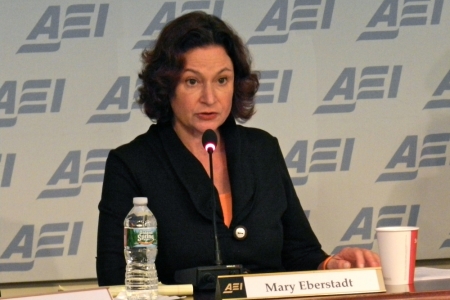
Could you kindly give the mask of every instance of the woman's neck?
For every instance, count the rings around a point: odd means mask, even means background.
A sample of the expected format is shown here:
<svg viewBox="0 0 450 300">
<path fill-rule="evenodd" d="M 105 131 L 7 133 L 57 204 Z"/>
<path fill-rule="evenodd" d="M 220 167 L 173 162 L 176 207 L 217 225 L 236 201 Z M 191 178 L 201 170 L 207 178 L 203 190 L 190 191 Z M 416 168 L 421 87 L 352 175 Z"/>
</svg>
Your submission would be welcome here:
<svg viewBox="0 0 450 300">
<path fill-rule="evenodd" d="M 218 137 L 218 141 L 213 156 L 214 182 L 219 194 L 228 193 L 232 190 L 231 189 L 228 174 L 227 161 L 226 157 L 225 146 L 221 138 L 220 134 L 216 131 Z M 198 159 L 209 176 L 210 176 L 209 154 L 204 148 L 202 144 L 202 134 L 194 135 L 181 130 L 174 125 L 174 130 L 182 142 L 189 151 Z"/>
<path fill-rule="evenodd" d="M 208 153 L 205 150 L 202 143 L 202 138 L 203 134 L 198 132 L 189 132 L 180 128 L 176 126 L 173 126 L 174 130 L 181 141 L 188 150 L 196 157 L 200 160 L 203 158 L 208 157 Z M 217 140 L 216 151 L 224 150 L 224 148 L 221 141 L 221 137 L 219 131 L 215 130 L 217 136 Z"/>
</svg>

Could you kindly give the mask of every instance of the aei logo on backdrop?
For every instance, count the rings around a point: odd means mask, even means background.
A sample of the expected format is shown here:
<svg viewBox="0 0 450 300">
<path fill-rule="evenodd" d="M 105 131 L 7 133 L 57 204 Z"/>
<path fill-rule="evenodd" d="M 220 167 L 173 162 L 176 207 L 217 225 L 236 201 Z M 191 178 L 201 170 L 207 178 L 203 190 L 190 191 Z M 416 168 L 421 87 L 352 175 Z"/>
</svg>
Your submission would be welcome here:
<svg viewBox="0 0 450 300">
<path fill-rule="evenodd" d="M 440 249 L 445 248 L 450 248 L 450 238 L 448 239 L 446 239 L 442 244 L 440 248 Z"/>
<path fill-rule="evenodd" d="M 402 70 L 402 66 L 398 65 L 391 66 L 372 66 L 366 67 L 361 70 L 358 79 L 357 77 L 358 73 L 356 67 L 349 67 L 344 69 L 333 84 L 323 100 L 325 103 L 333 100 L 334 104 L 325 104 L 318 106 L 314 113 L 315 114 L 348 113 L 354 111 L 356 105 L 356 101 L 361 100 L 366 100 L 391 99 L 396 98 L 398 93 Z"/>
<path fill-rule="evenodd" d="M 149 24 L 141 35 L 147 39 L 140 40 L 134 45 L 133 49 L 144 49 L 148 47 L 153 47 L 156 41 L 157 33 L 169 22 L 181 15 L 190 11 L 202 10 L 217 16 L 221 17 L 225 0 L 216 0 L 214 1 L 177 1 L 163 3 L 159 10 L 150 22 Z"/>
<path fill-rule="evenodd" d="M 14 167 L 16 157 L 16 153 L 9 153 L 5 156 L 0 153 L 0 188 L 5 187 L 10 187 L 11 185 L 12 178 Z"/>
<path fill-rule="evenodd" d="M 381 4 L 368 23 L 366 28 L 373 28 L 374 30 L 365 31 L 358 37 L 357 41 L 372 40 L 384 40 L 398 38 L 400 27 L 409 26 L 415 26 L 438 25 L 440 24 L 444 0 L 416 0 L 412 1 L 388 0 L 384 0 Z"/>
<path fill-rule="evenodd" d="M 49 112 L 54 113 L 60 112 L 65 86 L 65 79 L 58 79 L 54 80 L 50 79 L 39 79 L 35 80 L 28 80 L 23 83 L 22 88 L 18 88 L 18 81 L 4 81 L 0 88 L 0 127 L 13 127 L 17 121 L 17 114 L 32 114 Z M 17 99 L 15 95 L 20 93 L 20 98 L 18 102 L 18 108 L 16 112 Z"/>
<path fill-rule="evenodd" d="M 16 53 L 31 53 L 54 52 L 59 50 L 62 39 L 85 38 L 95 37 L 96 38 L 103 37 L 105 30 L 109 6 L 109 4 L 75 4 L 67 7 L 65 13 L 61 11 L 61 6 L 49 6 L 42 15 L 27 37 L 27 43 L 22 45 Z"/>
<path fill-rule="evenodd" d="M 308 173 L 319 172 L 324 172 L 349 171 L 355 140 L 354 138 L 350 138 L 344 139 L 336 138 L 334 139 L 322 139 L 315 141 L 312 148 L 312 153 L 308 155 L 308 140 L 303 140 L 297 141 L 285 157 L 285 161 L 288 168 L 295 168 L 297 173 L 306 173 L 306 168 L 309 156 L 310 167 L 309 165 Z M 302 185 L 306 184 L 309 175 L 307 173 L 305 176 L 291 177 L 292 181 L 294 185 Z"/>
<path fill-rule="evenodd" d="M 437 98 L 441 98 L 443 95 L 445 91 L 450 91 L 450 70 L 449 70 L 434 92 L 432 96 Z M 433 109 L 450 108 L 450 99 L 448 98 L 446 99 L 435 99 L 428 101 L 423 109 Z"/>
<path fill-rule="evenodd" d="M 130 118 L 131 110 L 141 110 L 135 99 L 139 96 L 138 87 L 143 83 L 138 77 L 133 86 L 132 83 L 133 81 L 130 76 L 119 76 L 96 108 L 96 113 L 91 116 L 86 124 L 113 123 L 118 123 L 127 122 Z M 261 72 L 261 81 L 260 88 L 255 99 L 257 103 L 275 103 L 273 102 L 283 103 L 287 102 L 292 76 L 292 70 L 270 70 Z"/>
<path fill-rule="evenodd" d="M 87 124 L 98 123 L 117 123 L 126 122 L 130 119 L 131 110 L 135 109 L 139 109 L 139 105 L 133 100 L 138 98 L 137 88 L 141 85 L 142 81 L 138 78 L 134 86 L 134 91 L 133 95 L 130 95 L 131 79 L 129 76 L 122 76 L 117 78 L 117 79 L 101 101 L 96 110 L 96 111 L 101 113 L 92 115 L 87 122 Z M 130 99 L 133 99 L 130 104 Z"/>
<path fill-rule="evenodd" d="M 81 191 L 81 187 L 83 183 L 99 183 L 103 182 L 105 162 L 110 149 L 95 149 L 87 152 L 83 170 L 81 167 L 81 157 L 82 151 L 78 150 L 69 152 L 60 164 L 46 185 L 49 187 L 58 185 L 58 188 L 52 188 L 44 189 L 36 199 L 48 199 L 72 197 L 77 196 Z M 61 183 L 61 181 L 68 181 L 68 184 Z M 80 172 L 83 176 L 80 183 Z"/>
<path fill-rule="evenodd" d="M 38 233 L 35 229 L 35 225 L 22 225 L 22 226 L 4 250 L 0 249 L 0 272 L 22 272 L 31 270 L 34 266 L 35 259 L 39 258 L 69 256 L 77 255 L 79 247 L 83 225 L 84 222 L 66 222 L 62 223 L 54 223 L 42 224 Z M 36 235 L 38 239 L 36 243 L 34 242 Z"/>
<path fill-rule="evenodd" d="M 335 0 L 302 1 L 276 0 L 261 21 L 255 30 L 257 32 L 263 32 L 263 35 L 258 34 L 249 38 L 247 45 L 260 44 L 280 44 L 285 43 L 288 39 L 290 31 L 297 30 L 305 30 L 328 29 L 330 28 L 334 8 Z M 279 34 L 267 34 L 265 31 L 274 29 Z"/>
<path fill-rule="evenodd" d="M 383 173 L 377 178 L 376 182 L 399 181 L 406 181 L 415 179 L 420 168 L 446 166 L 446 154 L 447 146 L 450 140 L 450 133 L 427 134 L 419 145 L 419 137 L 415 135 L 406 136 L 403 141 L 395 152 L 385 168 L 389 172 Z M 420 152 L 419 160 L 417 157 Z"/>
<path fill-rule="evenodd" d="M 375 228 L 386 226 L 417 226 L 418 217 L 419 215 L 420 205 L 396 205 L 394 206 L 385 206 L 380 208 L 377 217 L 374 213 L 374 207 L 363 207 L 354 219 L 344 234 L 341 239 L 341 245 L 335 247 L 332 253 L 337 253 L 346 247 L 358 247 L 366 249 L 372 249 L 375 236 Z M 374 227 L 374 217 L 379 219 Z M 350 244 L 346 242 L 354 241 Z"/>
<path fill-rule="evenodd" d="M 260 72 L 260 84 L 258 92 L 255 99 L 256 103 L 262 104 L 265 103 L 274 103 L 276 97 L 276 102 L 281 103 L 287 102 L 292 76 L 293 70 L 283 70 L 282 72 L 278 70 L 267 70 Z M 273 94 L 278 86 L 279 91 L 278 95 Z M 282 77 L 280 79 L 280 72 Z"/>
</svg>

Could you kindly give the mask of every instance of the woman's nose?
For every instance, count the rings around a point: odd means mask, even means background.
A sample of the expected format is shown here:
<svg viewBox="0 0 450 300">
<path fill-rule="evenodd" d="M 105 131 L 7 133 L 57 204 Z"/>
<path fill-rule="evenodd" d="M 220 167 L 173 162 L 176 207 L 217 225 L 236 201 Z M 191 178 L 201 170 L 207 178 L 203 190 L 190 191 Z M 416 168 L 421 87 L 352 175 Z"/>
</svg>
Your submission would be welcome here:
<svg viewBox="0 0 450 300">
<path fill-rule="evenodd" d="M 206 104 L 211 104 L 215 102 L 215 93 L 212 84 L 205 84 L 203 89 L 202 98 L 203 102 L 208 103 Z"/>
</svg>

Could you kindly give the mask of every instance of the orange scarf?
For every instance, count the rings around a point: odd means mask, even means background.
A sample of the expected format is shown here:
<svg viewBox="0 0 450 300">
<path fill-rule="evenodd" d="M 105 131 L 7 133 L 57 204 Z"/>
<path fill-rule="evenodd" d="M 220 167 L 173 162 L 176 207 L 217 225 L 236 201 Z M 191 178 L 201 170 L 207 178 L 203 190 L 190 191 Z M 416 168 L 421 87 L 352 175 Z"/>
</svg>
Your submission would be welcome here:
<svg viewBox="0 0 450 300">
<path fill-rule="evenodd" d="M 220 194 L 219 197 L 223 213 L 224 221 L 225 225 L 228 227 L 230 226 L 232 218 L 232 197 L 231 193 L 227 193 L 225 194 Z"/>
</svg>

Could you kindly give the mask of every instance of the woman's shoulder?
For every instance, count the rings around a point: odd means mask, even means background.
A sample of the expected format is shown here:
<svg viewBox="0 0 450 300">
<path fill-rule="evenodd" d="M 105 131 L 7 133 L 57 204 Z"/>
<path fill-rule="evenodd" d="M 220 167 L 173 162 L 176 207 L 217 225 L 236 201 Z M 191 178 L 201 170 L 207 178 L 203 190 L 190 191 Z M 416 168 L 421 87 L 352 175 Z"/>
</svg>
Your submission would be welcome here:
<svg viewBox="0 0 450 300">
<path fill-rule="evenodd" d="M 268 132 L 264 130 L 259 128 L 249 127 L 238 125 L 239 136 L 239 140 L 240 150 L 246 153 L 251 153 L 256 156 L 265 155 L 273 155 L 278 152 L 279 146 L 278 139 L 274 136 Z"/>
<path fill-rule="evenodd" d="M 149 145 L 155 146 L 158 144 L 158 140 L 156 132 L 157 130 L 156 125 L 152 124 L 147 132 L 141 134 L 137 136 L 129 142 L 121 145 L 110 151 L 118 155 L 126 157 L 138 157 L 143 152 L 148 152 Z"/>
<path fill-rule="evenodd" d="M 278 140 L 273 135 L 266 131 L 262 129 L 253 127 L 249 127 L 240 125 L 237 125 L 238 129 L 240 133 L 241 138 L 250 142 L 251 143 L 264 143 L 275 142 Z"/>
</svg>

